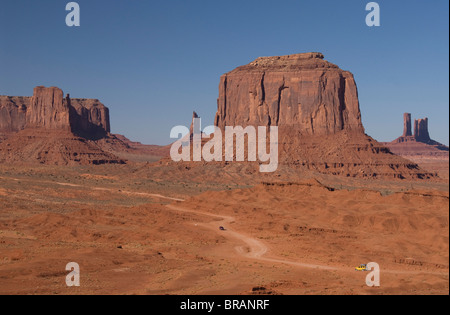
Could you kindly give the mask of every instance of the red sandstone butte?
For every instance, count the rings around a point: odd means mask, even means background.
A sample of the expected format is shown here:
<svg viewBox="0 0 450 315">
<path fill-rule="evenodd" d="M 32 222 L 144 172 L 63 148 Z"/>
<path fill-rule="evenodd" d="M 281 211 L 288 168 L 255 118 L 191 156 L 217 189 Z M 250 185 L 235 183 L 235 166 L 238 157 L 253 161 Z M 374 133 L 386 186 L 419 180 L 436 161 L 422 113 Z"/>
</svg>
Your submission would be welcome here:
<svg viewBox="0 0 450 315">
<path fill-rule="evenodd" d="M 404 128 L 403 137 L 407 137 L 412 136 L 412 129 L 411 118 L 411 114 L 409 113 L 405 113 L 404 116 Z"/>
<path fill-rule="evenodd" d="M 97 99 L 73 98 L 68 94 L 64 97 L 63 91 L 56 87 L 45 88 L 41 86 L 35 88 L 32 97 L 0 96 L 0 162 L 17 162 L 65 165 L 70 164 L 122 164 L 127 160 L 139 162 L 154 161 L 169 154 L 169 147 L 150 146 L 132 142 L 123 136 L 110 134 L 110 124 L 109 109 Z"/>
<path fill-rule="evenodd" d="M 42 86 L 35 88 L 33 94 L 27 107 L 27 111 L 26 128 L 62 129 L 70 130 L 69 108 L 67 104 L 64 103 L 63 99 L 63 91 L 55 87 L 46 88 Z"/>
<path fill-rule="evenodd" d="M 448 159 L 449 155 L 449 148 L 446 146 L 436 141 L 431 139 L 428 127 L 429 127 L 429 122 L 428 118 L 415 120 L 414 125 L 414 134 L 412 134 L 411 115 L 410 113 L 404 113 L 404 122 L 405 130 L 402 136 L 389 143 L 384 144 L 394 153 L 414 160 L 418 158 Z"/>
<path fill-rule="evenodd" d="M 85 164 L 123 163 L 125 162 L 110 152 L 104 152 L 99 144 L 94 141 L 110 137 L 109 109 L 96 99 L 71 99 L 68 95 L 64 97 L 63 91 L 56 87 L 47 88 L 40 86 L 35 88 L 32 97 L 22 97 L 0 96 L 0 161 L 11 162 L 37 162 L 45 164 L 70 164 L 74 163 Z"/>
<path fill-rule="evenodd" d="M 223 75 L 220 81 L 218 108 L 215 122 L 221 129 L 225 126 L 247 125 L 262 126 L 292 126 L 303 134 L 312 135 L 320 135 L 333 134 L 342 130 L 354 131 L 364 133 L 359 106 L 357 87 L 353 76 L 350 72 L 341 70 L 338 66 L 324 60 L 324 56 L 320 53 L 305 53 L 278 57 L 263 57 Z"/>
<path fill-rule="evenodd" d="M 0 133 L 4 133 L 17 132 L 26 128 L 40 128 L 54 130 L 68 130 L 79 136 L 96 139 L 104 137 L 110 132 L 109 109 L 96 99 L 71 99 L 69 96 L 63 97 L 63 91 L 56 87 L 52 87 L 48 88 L 41 86 L 35 88 L 32 97 L 22 97 L 0 96 Z"/>
<path fill-rule="evenodd" d="M 357 86 L 353 74 L 325 60 L 323 54 L 315 52 L 273 57 L 261 57 L 247 65 L 241 66 L 221 76 L 219 88 L 218 108 L 215 118 L 215 125 L 222 129 L 226 126 L 279 126 L 279 150 L 281 163 L 293 167 L 307 168 L 318 172 L 349 177 L 378 178 L 433 178 L 434 174 L 421 170 L 417 164 L 393 154 L 383 145 L 366 135 L 362 122 Z"/>
</svg>

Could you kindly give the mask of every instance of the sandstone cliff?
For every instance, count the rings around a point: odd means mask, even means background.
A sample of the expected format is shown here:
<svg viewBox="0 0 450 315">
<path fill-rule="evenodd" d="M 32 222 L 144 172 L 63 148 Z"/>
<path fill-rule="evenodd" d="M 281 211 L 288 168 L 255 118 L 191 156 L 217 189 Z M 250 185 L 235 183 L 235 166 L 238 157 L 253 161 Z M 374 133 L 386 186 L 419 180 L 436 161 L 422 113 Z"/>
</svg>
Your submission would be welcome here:
<svg viewBox="0 0 450 315">
<path fill-rule="evenodd" d="M 108 135 L 110 131 L 109 112 L 108 108 L 96 99 L 70 99 L 68 94 L 64 99 L 62 90 L 56 87 L 46 88 L 41 86 L 35 88 L 32 97 L 20 97 L 0 96 L 0 133 L 6 133 L 17 132 L 26 128 L 40 128 L 52 130 L 68 130 L 87 139 L 99 139 Z"/>
<path fill-rule="evenodd" d="M 412 131 L 411 114 L 409 113 L 405 113 L 404 116 L 404 128 L 403 137 L 407 137 L 412 136 Z"/>
<path fill-rule="evenodd" d="M 0 96 L 0 132 L 3 133 L 17 132 L 25 128 L 26 122 L 26 118 L 27 108 L 30 103 L 30 97 L 22 97 Z"/>
<path fill-rule="evenodd" d="M 41 86 L 35 88 L 32 97 L 20 97 L 0 96 L 0 162 L 24 162 L 62 165 L 73 164 L 87 164 L 126 163 L 123 159 L 119 158 L 112 152 L 107 152 L 102 147 L 101 139 L 113 138 L 110 134 L 109 109 L 96 99 L 71 99 L 69 95 L 63 97 L 63 91 L 56 87 L 45 88 Z M 113 147 L 127 146 L 118 140 Z"/>
<path fill-rule="evenodd" d="M 413 179 L 418 178 L 434 178 L 434 174 L 421 170 L 417 164 L 393 154 L 388 148 L 366 135 L 362 123 L 356 83 L 352 74 L 325 60 L 321 53 L 307 53 L 276 57 L 263 57 L 223 75 L 220 80 L 218 104 L 215 125 L 222 129 L 226 126 L 279 126 L 279 157 L 282 164 L 328 174 L 340 175 L 348 177 Z M 405 121 L 405 134 L 408 134 L 409 123 Z"/>
<path fill-rule="evenodd" d="M 277 57 L 262 57 L 245 66 L 239 67 L 221 77 L 219 89 L 218 110 L 216 115 L 215 124 L 221 128 L 228 126 L 246 125 L 263 126 L 289 126 L 306 135 L 321 135 L 332 134 L 344 130 L 364 133 L 359 105 L 357 88 L 352 74 L 324 60 L 324 56 L 319 53 L 307 53 Z"/>
<path fill-rule="evenodd" d="M 87 164 L 122 164 L 126 161 L 145 162 L 153 162 L 168 155 L 169 147 L 151 146 L 133 142 L 122 136 L 110 134 L 110 126 L 109 109 L 97 99 L 71 98 L 69 94 L 63 97 L 63 91 L 56 87 L 35 87 L 32 97 L 22 97 L 0 96 L 0 162 L 13 163 L 37 163 L 56 165 Z"/>
<path fill-rule="evenodd" d="M 63 91 L 55 87 L 46 88 L 42 86 L 35 88 L 33 95 L 27 108 L 27 113 L 26 128 L 64 129 L 70 131 L 69 109 L 68 105 L 63 102 Z"/>
<path fill-rule="evenodd" d="M 109 109 L 105 106 L 97 99 L 70 99 L 69 95 L 67 95 L 65 100 L 70 106 L 70 123 L 72 132 L 86 138 L 92 138 L 96 139 L 103 138 L 110 133 L 110 126 Z"/>
<path fill-rule="evenodd" d="M 426 119 L 420 119 L 415 121 L 415 128 L 414 126 L 415 133 L 414 135 L 417 141 L 427 143 L 431 141 L 428 128 L 428 118 L 424 118 Z"/>
</svg>

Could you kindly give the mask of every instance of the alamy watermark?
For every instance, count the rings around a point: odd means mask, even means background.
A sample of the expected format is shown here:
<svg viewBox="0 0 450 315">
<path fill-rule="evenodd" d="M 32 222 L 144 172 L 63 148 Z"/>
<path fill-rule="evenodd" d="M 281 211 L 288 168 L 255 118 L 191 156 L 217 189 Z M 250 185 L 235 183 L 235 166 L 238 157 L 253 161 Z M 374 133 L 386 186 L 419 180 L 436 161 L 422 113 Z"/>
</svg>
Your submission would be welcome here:
<svg viewBox="0 0 450 315">
<path fill-rule="evenodd" d="M 80 268 L 79 264 L 74 262 L 71 262 L 66 265 L 66 271 L 70 271 L 70 272 L 66 277 L 66 285 L 69 287 L 79 287 L 80 285 Z"/>
<path fill-rule="evenodd" d="M 171 139 L 179 139 L 171 145 L 170 156 L 174 162 L 178 162 L 182 161 L 187 162 L 198 162 L 202 161 L 209 162 L 221 162 L 224 160 L 228 162 L 243 162 L 247 160 L 248 162 L 261 162 L 259 169 L 263 173 L 275 172 L 278 168 L 278 127 L 274 126 L 270 126 L 270 141 L 267 132 L 268 127 L 262 126 L 257 127 L 251 126 L 244 127 L 240 126 L 225 126 L 225 136 L 220 128 L 213 126 L 206 127 L 202 133 L 201 124 L 201 118 L 194 118 L 192 130 L 184 126 L 177 126 L 172 129 L 170 135 Z M 207 143 L 202 143 L 202 139 L 210 139 Z M 225 138 L 225 146 L 222 140 Z M 247 139 L 247 146 L 244 144 Z M 245 158 L 247 152 L 247 159 Z"/>
<path fill-rule="evenodd" d="M 377 27 L 381 26 L 380 17 L 380 7 L 378 3 L 376 2 L 371 2 L 366 5 L 366 11 L 370 11 L 370 12 L 366 17 L 366 25 L 370 27 Z"/>
<path fill-rule="evenodd" d="M 79 27 L 81 25 L 80 22 L 80 7 L 78 3 L 76 2 L 68 2 L 66 6 L 66 11 L 70 11 L 67 15 L 65 21 L 67 26 L 71 27 L 75 26 Z"/>
<path fill-rule="evenodd" d="M 368 262 L 366 269 L 369 273 L 366 278 L 366 285 L 370 287 L 380 287 L 380 268 L 379 264 L 374 262 L 370 262 L 369 264 Z"/>
<path fill-rule="evenodd" d="M 366 6 L 366 11 L 370 11 L 366 17 L 366 25 L 370 27 L 377 27 L 381 26 L 380 19 L 380 5 L 376 2 L 369 2 Z M 66 19 L 65 21 L 67 26 L 72 27 L 74 26 L 79 27 L 80 25 L 80 5 L 76 2 L 69 2 L 66 6 L 66 11 L 71 11 L 66 15 Z"/>
</svg>

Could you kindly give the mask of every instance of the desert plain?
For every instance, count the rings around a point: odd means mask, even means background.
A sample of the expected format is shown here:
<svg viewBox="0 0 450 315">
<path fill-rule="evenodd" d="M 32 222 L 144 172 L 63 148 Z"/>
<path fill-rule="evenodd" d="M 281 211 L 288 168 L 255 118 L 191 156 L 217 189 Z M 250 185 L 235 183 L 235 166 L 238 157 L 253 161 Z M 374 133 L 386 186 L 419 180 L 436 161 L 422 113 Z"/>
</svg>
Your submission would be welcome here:
<svg viewBox="0 0 450 315">
<path fill-rule="evenodd" d="M 180 171 L 178 167 L 153 167 L 143 164 L 138 166 L 120 165 L 61 167 L 10 167 L 0 166 L 0 199 L 2 210 L 0 218 L 0 238 L 1 260 L 0 264 L 1 294 L 449 294 L 448 266 L 448 183 L 438 181 L 433 183 L 339 179 L 319 174 L 297 174 L 304 179 L 293 182 L 281 182 L 268 178 L 252 184 L 253 177 L 239 178 L 239 185 L 233 180 L 236 169 L 225 170 L 213 187 L 198 174 Z M 355 271 L 356 265 L 376 261 L 381 266 L 381 288 L 368 288 L 365 283 L 365 273 Z M 65 282 L 65 265 L 76 261 L 81 267 L 81 286 L 69 288 Z"/>
<path fill-rule="evenodd" d="M 355 80 L 352 74 L 325 60 L 320 52 L 285 56 L 259 58 L 222 76 L 220 80 L 218 107 L 214 125 L 220 127 L 242 125 L 279 127 L 280 163 L 275 173 L 260 173 L 256 162 L 174 162 L 168 156 L 169 147 L 148 146 L 133 142 L 123 136 L 111 134 L 108 109 L 98 100 L 74 99 L 57 88 L 36 87 L 32 97 L 0 97 L 0 294 L 77 295 L 100 294 L 137 295 L 328 295 L 449 294 L 449 179 L 448 148 L 429 138 L 427 119 L 417 120 L 416 135 L 411 135 L 411 115 L 405 114 L 405 133 L 396 143 L 381 144 L 364 132 Z M 367 287 L 365 273 L 354 268 L 375 261 L 380 266 L 381 282 L 380 287 Z M 72 261 L 80 265 L 80 287 L 68 287 L 66 265 Z"/>
</svg>

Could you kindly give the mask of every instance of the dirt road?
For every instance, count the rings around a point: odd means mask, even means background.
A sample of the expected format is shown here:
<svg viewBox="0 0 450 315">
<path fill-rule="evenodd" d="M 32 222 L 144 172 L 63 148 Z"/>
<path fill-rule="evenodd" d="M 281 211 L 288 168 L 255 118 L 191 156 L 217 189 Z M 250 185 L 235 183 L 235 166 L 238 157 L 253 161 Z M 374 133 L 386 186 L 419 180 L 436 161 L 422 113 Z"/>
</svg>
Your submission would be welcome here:
<svg viewBox="0 0 450 315">
<path fill-rule="evenodd" d="M 219 221 L 213 221 L 209 223 L 199 223 L 196 225 L 204 227 L 218 233 L 220 233 L 227 238 L 236 240 L 244 243 L 248 246 L 236 245 L 236 253 L 242 257 L 254 259 L 267 262 L 285 264 L 301 268 L 305 268 L 323 270 L 349 272 L 354 272 L 353 268 L 345 268 L 332 266 L 328 266 L 316 264 L 311 264 L 278 258 L 264 257 L 270 251 L 267 245 L 259 240 L 237 231 L 229 229 L 230 224 L 236 221 L 234 217 L 220 215 L 182 208 L 182 207 L 174 205 L 167 205 L 166 207 L 171 210 L 175 211 L 188 213 L 211 217 L 211 218 L 222 219 Z M 423 274 L 444 275 L 448 275 L 448 272 L 441 272 L 417 271 L 383 270 L 384 273 L 397 274 Z M 221 226 L 227 226 L 227 230 L 222 233 L 219 228 Z"/>
</svg>

